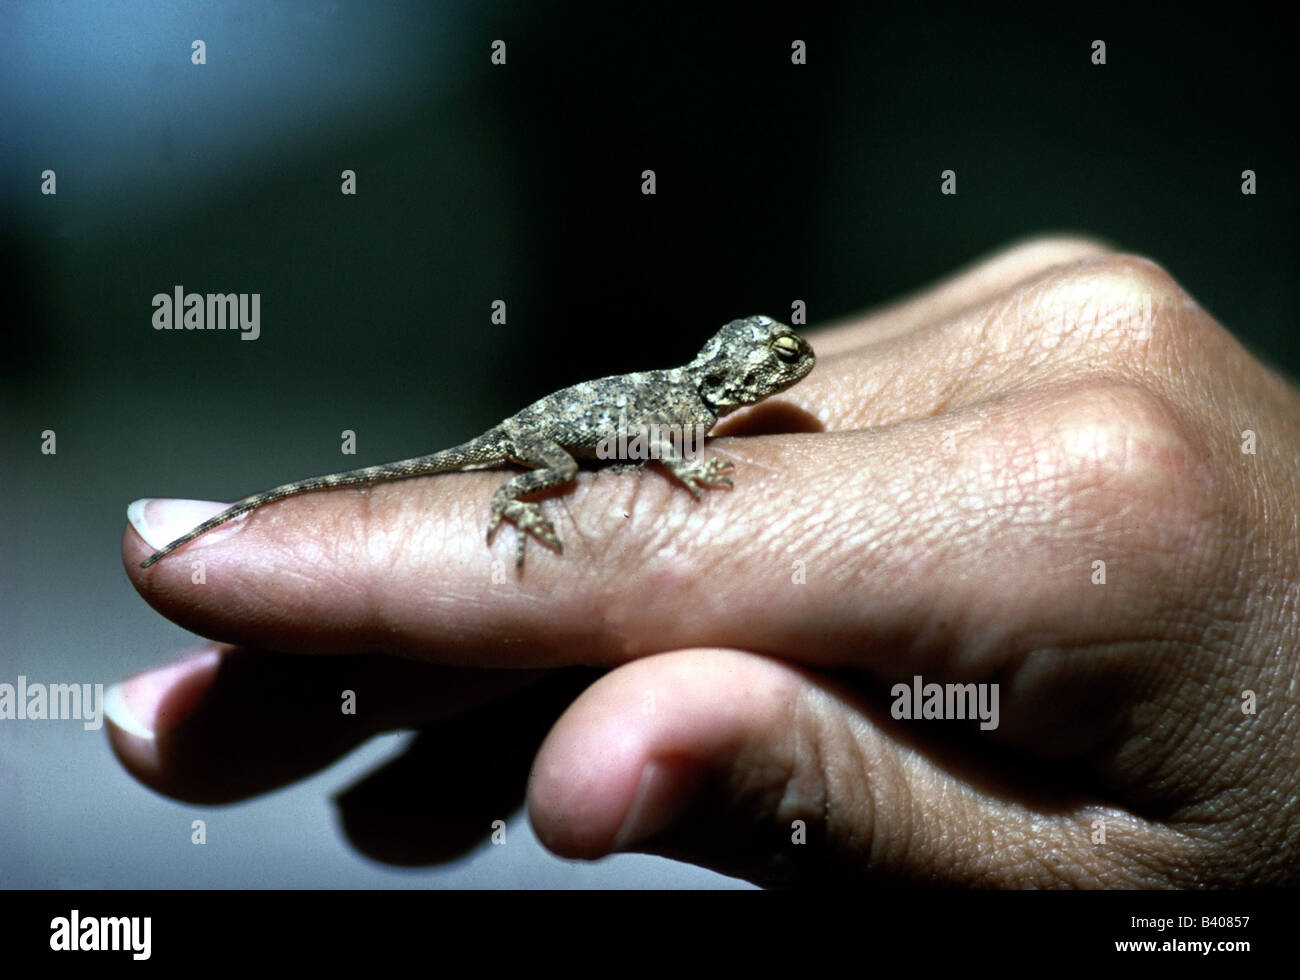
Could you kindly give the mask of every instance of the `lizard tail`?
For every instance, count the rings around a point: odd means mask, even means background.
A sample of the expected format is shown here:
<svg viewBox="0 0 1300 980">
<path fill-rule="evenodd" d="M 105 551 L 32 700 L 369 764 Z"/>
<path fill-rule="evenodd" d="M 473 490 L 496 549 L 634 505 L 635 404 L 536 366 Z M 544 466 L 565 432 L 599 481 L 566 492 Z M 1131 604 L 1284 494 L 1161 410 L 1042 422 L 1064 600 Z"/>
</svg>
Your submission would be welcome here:
<svg viewBox="0 0 1300 980">
<path fill-rule="evenodd" d="M 383 464 L 289 483 L 243 498 L 155 552 L 140 565 L 147 568 L 191 541 L 236 517 L 261 506 L 292 496 L 319 490 L 366 485 L 427 475 L 460 468 L 473 460 L 466 460 L 458 448 L 392 463 Z"/>
</svg>

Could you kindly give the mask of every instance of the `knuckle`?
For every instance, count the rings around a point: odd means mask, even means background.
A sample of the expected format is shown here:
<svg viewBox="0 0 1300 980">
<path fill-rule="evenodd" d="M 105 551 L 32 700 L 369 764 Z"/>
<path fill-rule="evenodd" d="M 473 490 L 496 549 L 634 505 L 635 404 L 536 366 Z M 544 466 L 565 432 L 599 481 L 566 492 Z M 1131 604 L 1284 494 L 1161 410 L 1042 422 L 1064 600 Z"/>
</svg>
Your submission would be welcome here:
<svg viewBox="0 0 1300 980">
<path fill-rule="evenodd" d="M 1032 298 L 1038 308 L 1036 328 L 1040 345 L 1067 348 L 1088 359 L 1098 358 L 1143 370 L 1165 361 L 1171 350 L 1186 343 L 1185 332 L 1205 318 L 1183 316 L 1183 311 L 1195 303 L 1167 270 L 1147 259 L 1130 254 L 1108 254 L 1093 259 L 1036 285 L 1037 295 Z"/>
<path fill-rule="evenodd" d="M 1178 553 L 1202 541 L 1217 512 L 1219 495 L 1212 456 L 1169 400 L 1136 383 L 1081 384 L 1059 401 L 1034 439 L 1033 449 L 1026 457 L 1030 465 L 1020 476 L 1050 486 L 1050 494 L 1062 518 L 1116 543 L 1147 553 Z"/>
<path fill-rule="evenodd" d="M 1049 232 L 1034 234 L 1012 243 L 998 255 L 1001 259 L 1029 266 L 1038 266 L 1045 264 L 1057 265 L 1102 253 L 1112 253 L 1115 247 L 1104 239 L 1081 233 Z"/>
</svg>

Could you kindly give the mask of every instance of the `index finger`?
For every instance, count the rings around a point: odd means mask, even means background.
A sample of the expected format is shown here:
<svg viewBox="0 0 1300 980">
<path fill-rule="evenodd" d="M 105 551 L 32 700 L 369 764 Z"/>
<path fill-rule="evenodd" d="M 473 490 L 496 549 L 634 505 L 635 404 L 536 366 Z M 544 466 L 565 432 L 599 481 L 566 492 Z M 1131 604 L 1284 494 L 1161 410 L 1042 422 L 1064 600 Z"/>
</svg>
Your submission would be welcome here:
<svg viewBox="0 0 1300 980">
<path fill-rule="evenodd" d="M 129 529 L 125 546 L 129 574 L 148 602 L 182 625 L 218 640 L 285 651 L 394 653 L 456 665 L 505 666 L 612 665 L 655 652 L 692 646 L 732 647 L 822 666 L 853 664 L 891 674 L 973 649 L 962 670 L 993 670 L 1025 652 L 1007 640 L 1020 635 L 1039 645 L 1100 643 L 1117 631 L 1146 628 L 1141 605 L 1114 609 L 1077 566 L 1097 537 L 1108 539 L 1116 562 L 1148 563 L 1182 553 L 1170 541 L 1196 535 L 1201 524 L 1195 451 L 1138 390 L 1113 385 L 1045 399 L 1030 390 L 963 414 L 865 430 L 716 440 L 709 450 L 736 460 L 734 490 L 710 490 L 699 502 L 662 472 L 580 473 L 572 491 L 541 501 L 565 543 L 563 555 L 532 546 L 523 571 L 515 570 L 509 530 L 490 549 L 483 539 L 488 502 L 503 474 L 484 470 L 305 496 L 264 507 L 214 543 L 200 540 L 145 571 L 135 566 L 149 546 Z M 932 451 L 951 432 L 962 453 Z"/>
</svg>

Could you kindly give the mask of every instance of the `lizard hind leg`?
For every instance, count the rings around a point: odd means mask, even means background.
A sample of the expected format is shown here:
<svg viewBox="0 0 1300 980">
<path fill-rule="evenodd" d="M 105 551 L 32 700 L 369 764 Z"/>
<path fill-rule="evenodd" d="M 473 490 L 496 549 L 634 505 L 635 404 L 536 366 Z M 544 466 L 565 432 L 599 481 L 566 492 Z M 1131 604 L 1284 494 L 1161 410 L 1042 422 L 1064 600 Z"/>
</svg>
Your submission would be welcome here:
<svg viewBox="0 0 1300 980">
<path fill-rule="evenodd" d="M 516 441 L 513 460 L 535 468 L 528 472 L 517 475 L 498 488 L 492 499 L 486 538 L 489 546 L 502 518 L 515 524 L 518 533 L 516 567 L 522 568 L 527 537 L 531 534 L 547 547 L 558 553 L 563 553 L 563 545 L 550 520 L 543 515 L 539 504 L 518 498 L 569 484 L 576 478 L 578 467 L 576 460 L 556 442 L 543 442 L 522 446 Z"/>
</svg>

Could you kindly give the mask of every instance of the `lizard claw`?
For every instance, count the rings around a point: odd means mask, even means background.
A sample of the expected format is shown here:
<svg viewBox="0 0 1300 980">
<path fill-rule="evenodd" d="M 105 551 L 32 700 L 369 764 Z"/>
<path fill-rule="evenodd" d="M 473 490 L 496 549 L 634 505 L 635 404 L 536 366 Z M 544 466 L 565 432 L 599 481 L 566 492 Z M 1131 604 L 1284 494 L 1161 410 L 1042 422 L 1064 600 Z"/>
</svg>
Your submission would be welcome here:
<svg viewBox="0 0 1300 980">
<path fill-rule="evenodd" d="M 563 553 L 562 544 L 550 520 L 541 514 L 539 505 L 515 500 L 510 500 L 495 508 L 489 522 L 487 534 L 489 545 L 496 529 L 503 518 L 515 524 L 518 531 L 516 554 L 516 567 L 523 567 L 527 537 L 531 534 L 544 545 L 557 553 Z"/>
<path fill-rule="evenodd" d="M 682 465 L 676 471 L 676 475 L 697 500 L 702 498 L 702 487 L 733 486 L 733 481 L 724 474 L 734 468 L 734 462 L 718 457 L 710 457 L 706 459 L 695 459 Z"/>
</svg>

